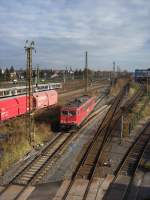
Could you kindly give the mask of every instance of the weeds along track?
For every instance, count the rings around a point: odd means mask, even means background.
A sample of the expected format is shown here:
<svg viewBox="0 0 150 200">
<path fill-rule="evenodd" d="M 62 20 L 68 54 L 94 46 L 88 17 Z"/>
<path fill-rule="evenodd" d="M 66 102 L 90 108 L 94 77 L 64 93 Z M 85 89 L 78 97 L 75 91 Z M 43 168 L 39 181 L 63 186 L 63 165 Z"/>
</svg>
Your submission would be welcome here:
<svg viewBox="0 0 150 200">
<path fill-rule="evenodd" d="M 7 194 L 11 195 L 10 193 L 13 189 L 14 193 L 14 198 L 11 199 L 16 199 L 17 196 L 19 196 L 19 194 L 23 192 L 33 179 L 36 175 L 44 166 L 56 153 L 59 149 L 73 137 L 73 134 L 65 133 L 67 134 L 61 134 L 55 137 L 54 140 L 45 147 L 28 165 L 19 172 L 5 188 L 0 194 L 0 199 L 6 199 Z"/>
<path fill-rule="evenodd" d="M 58 151 L 59 150 L 73 137 L 73 134 L 65 133 L 67 134 L 62 134 L 58 137 L 57 138 L 53 144 L 49 146 L 43 151 L 42 151 L 40 155 L 35 159 L 13 180 L 13 183 L 17 184 L 21 184 L 26 185 L 33 180 L 38 172 L 43 168 L 45 164 L 47 164 L 49 160 L 53 158 L 53 157 Z"/>
<path fill-rule="evenodd" d="M 121 200 L 128 199 L 128 196 L 132 182 L 133 179 L 137 169 L 139 165 L 144 153 L 146 153 L 146 151 L 150 150 L 150 121 L 144 128 L 141 132 L 140 134 L 134 142 L 124 157 L 117 170 L 116 169 L 115 177 L 106 194 L 104 198 L 106 200 L 113 199 L 117 200 Z"/>
</svg>

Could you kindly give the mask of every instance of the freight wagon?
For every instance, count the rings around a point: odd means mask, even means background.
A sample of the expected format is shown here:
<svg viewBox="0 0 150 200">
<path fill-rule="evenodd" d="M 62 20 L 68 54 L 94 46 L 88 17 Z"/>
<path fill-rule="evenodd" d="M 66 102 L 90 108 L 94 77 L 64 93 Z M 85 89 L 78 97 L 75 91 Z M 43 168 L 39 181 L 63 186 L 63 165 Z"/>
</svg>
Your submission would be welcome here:
<svg viewBox="0 0 150 200">
<path fill-rule="evenodd" d="M 7 99 L 0 100 L 0 121 L 2 121 L 15 117 L 19 116 L 26 113 L 26 96 L 23 95 L 23 96 L 7 98 Z"/>
<path fill-rule="evenodd" d="M 1 99 L 0 102 L 0 121 L 8 120 L 8 119 L 12 118 L 25 114 L 28 110 L 26 105 L 27 103 L 27 99 L 26 95 L 21 95 L 23 96 L 18 96 L 10 97 L 6 99 Z M 49 90 L 51 91 L 47 91 L 35 93 L 33 95 L 33 100 L 32 98 L 33 104 L 33 109 L 38 110 L 42 108 L 52 106 L 56 104 L 57 104 L 58 99 L 58 95 L 56 91 L 54 90 Z"/>
<path fill-rule="evenodd" d="M 96 104 L 96 99 L 97 98 L 93 97 L 87 95 L 86 95 L 79 97 L 75 99 L 61 108 L 60 121 L 61 126 L 64 127 L 70 127 L 74 126 L 75 127 L 79 127 L 81 124 L 87 117 L 92 111 L 94 108 Z"/>
<path fill-rule="evenodd" d="M 53 106 L 51 105 L 56 105 L 58 100 L 58 95 L 56 91 L 55 90 L 51 90 L 49 91 L 37 92 L 33 94 L 33 105 L 36 110 L 46 107 Z"/>
</svg>

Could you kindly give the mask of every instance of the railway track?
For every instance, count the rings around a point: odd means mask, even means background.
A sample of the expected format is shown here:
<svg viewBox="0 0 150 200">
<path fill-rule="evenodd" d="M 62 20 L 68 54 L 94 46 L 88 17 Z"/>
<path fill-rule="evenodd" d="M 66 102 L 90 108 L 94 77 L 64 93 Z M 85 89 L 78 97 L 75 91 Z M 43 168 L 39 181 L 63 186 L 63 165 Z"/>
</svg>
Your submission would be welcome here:
<svg viewBox="0 0 150 200">
<path fill-rule="evenodd" d="M 69 183 L 64 183 L 60 189 L 60 190 L 54 199 L 55 200 L 61 200 L 78 199 L 82 200 L 89 199 L 91 198 L 89 194 L 89 192 L 93 186 L 92 184 L 96 182 L 96 177 L 100 177 L 100 168 L 102 163 L 103 151 L 104 147 L 111 141 L 111 137 L 112 137 L 111 133 L 116 124 L 116 123 L 121 116 L 123 111 L 121 108 L 121 101 L 125 93 L 125 88 L 123 88 L 123 89 L 115 100 L 113 104 L 107 113 L 97 132 L 95 134 L 92 141 L 85 147 L 84 152 L 78 166 L 77 167 Z M 132 107 L 139 97 L 139 93 L 141 96 L 142 94 L 141 90 L 138 90 L 138 95 L 134 95 L 131 99 L 124 104 L 125 107 L 126 105 L 126 109 Z M 112 180 L 112 177 L 108 177 L 108 182 Z M 81 189 L 77 188 L 80 187 L 77 185 L 81 185 Z M 93 193 L 92 196 L 96 195 L 96 190 L 94 195 Z"/>
<path fill-rule="evenodd" d="M 85 188 L 82 199 L 86 199 L 91 183 L 99 166 L 100 156 L 104 146 L 108 142 L 108 138 L 110 138 L 112 129 L 115 124 L 114 116 L 119 112 L 121 104 L 122 99 L 125 93 L 125 89 L 123 89 L 114 101 L 113 105 L 111 106 L 103 120 L 97 131 L 93 135 L 92 141 L 87 144 L 82 152 L 81 159 L 74 173 L 73 173 L 71 181 L 68 185 L 66 190 L 61 199 L 67 199 L 67 200 L 71 199 L 70 192 L 76 183 L 76 180 L 83 178 L 88 181 Z M 13 196 L 7 200 L 21 199 L 22 196 L 28 193 L 27 191 L 35 188 L 31 185 L 37 184 L 41 177 L 45 175 L 47 171 L 54 161 L 52 161 L 59 157 L 61 151 L 63 151 L 63 147 L 68 144 L 75 135 L 73 134 L 63 135 L 60 143 L 58 140 L 58 145 L 52 148 L 52 145 L 48 151 L 48 149 L 41 152 L 41 157 L 35 159 L 34 164 L 32 163 L 30 167 L 28 166 L 13 179 L 10 185 L 3 190 L 0 194 L 4 197 L 15 187 L 16 193 L 15 191 Z M 0 199 L 4 199 L 4 198 L 0 198 Z"/>
<path fill-rule="evenodd" d="M 29 164 L 18 176 L 14 179 L 12 183 L 17 184 L 27 185 L 30 181 L 30 184 L 35 181 L 32 180 L 35 178 L 36 174 L 40 172 L 45 166 L 49 161 L 58 151 L 59 150 L 66 144 L 70 141 L 73 136 L 73 134 L 67 133 L 64 134 L 62 134 L 58 137 L 57 138 L 54 143 L 49 146 L 43 151 L 42 151 L 40 155 Z"/>
<path fill-rule="evenodd" d="M 69 134 L 65 133 L 67 134 L 61 134 L 57 136 L 47 145 L 45 147 L 30 163 L 26 166 L 11 180 L 9 184 L 2 193 L 6 192 L 5 191 L 5 190 L 9 190 L 9 186 L 10 188 L 12 184 L 19 184 L 24 185 L 29 184 L 29 183 L 33 178 L 38 171 L 42 168 L 46 161 L 47 163 L 48 159 L 52 158 L 52 157 L 58 150 L 63 145 L 74 135 L 72 133 L 72 135 L 68 133 Z M 1 196 L 1 192 L 0 194 Z"/>
<path fill-rule="evenodd" d="M 110 107 L 101 124 L 98 129 L 94 134 L 92 141 L 89 142 L 85 147 L 82 152 L 82 155 L 78 164 L 72 176 L 71 181 L 70 180 L 64 192 L 64 188 L 63 191 L 57 192 L 59 193 L 54 199 L 64 200 L 75 199 L 79 196 L 80 196 L 79 199 L 84 200 L 82 199 L 86 199 L 88 191 L 89 188 L 94 175 L 97 167 L 98 166 L 99 156 L 101 152 L 106 139 L 110 133 L 111 132 L 112 124 L 113 119 L 115 114 L 118 110 L 120 107 L 122 99 L 125 94 L 125 87 L 124 87 L 114 101 L 113 105 Z M 83 185 L 80 187 L 83 187 L 80 194 L 76 194 L 76 198 L 74 196 L 76 192 L 76 187 L 77 183 L 80 179 L 80 185 Z"/>
<path fill-rule="evenodd" d="M 143 156 L 146 151 L 150 150 L 150 121 L 144 128 L 141 132 L 128 151 L 123 159 L 115 173 L 115 177 L 106 194 L 104 198 L 104 200 L 123 200 L 128 199 L 133 180 L 141 160 Z"/>
<path fill-rule="evenodd" d="M 19 199 L 28 188 L 33 188 L 35 187 L 31 185 L 35 185 L 39 183 L 39 182 L 42 178 L 47 172 L 52 165 L 54 165 L 59 158 L 66 147 L 81 134 L 82 129 L 86 128 L 87 125 L 88 127 L 88 121 L 76 134 L 66 133 L 58 135 L 50 144 L 46 146 L 40 154 L 33 160 L 15 177 L 13 179 L 10 183 L 0 194 L 0 199 L 5 199 L 8 193 L 10 193 L 12 189 L 13 190 L 14 196 L 7 198 L 10 199 Z M 102 112 L 104 112 L 104 109 L 108 109 L 105 107 L 106 108 L 102 109 L 90 118 L 90 122 L 98 117 L 98 115 Z"/>
</svg>

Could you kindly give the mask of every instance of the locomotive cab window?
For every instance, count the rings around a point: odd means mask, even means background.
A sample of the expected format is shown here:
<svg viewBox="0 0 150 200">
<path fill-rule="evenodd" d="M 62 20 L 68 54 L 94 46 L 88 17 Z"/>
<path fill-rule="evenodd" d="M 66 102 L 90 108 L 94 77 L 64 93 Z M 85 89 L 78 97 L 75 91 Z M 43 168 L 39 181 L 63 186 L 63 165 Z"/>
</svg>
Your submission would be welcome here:
<svg viewBox="0 0 150 200">
<path fill-rule="evenodd" d="M 68 114 L 72 116 L 75 116 L 76 114 L 76 112 L 74 111 L 69 111 Z"/>
<path fill-rule="evenodd" d="M 68 111 L 62 111 L 62 115 L 68 115 Z"/>
</svg>

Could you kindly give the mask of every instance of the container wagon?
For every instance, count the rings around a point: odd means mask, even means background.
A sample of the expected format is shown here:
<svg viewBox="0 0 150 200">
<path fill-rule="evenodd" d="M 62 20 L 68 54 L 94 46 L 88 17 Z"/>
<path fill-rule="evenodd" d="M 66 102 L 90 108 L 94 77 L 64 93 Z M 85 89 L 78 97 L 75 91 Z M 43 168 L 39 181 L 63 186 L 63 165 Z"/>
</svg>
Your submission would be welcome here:
<svg viewBox="0 0 150 200">
<path fill-rule="evenodd" d="M 72 127 L 72 126 L 76 127 L 80 127 L 80 126 L 82 123 L 93 110 L 96 104 L 96 99 L 97 98 L 93 97 L 86 95 L 85 95 L 80 97 L 79 97 L 75 99 L 61 108 L 60 121 L 61 126 L 64 127 Z"/>
</svg>

